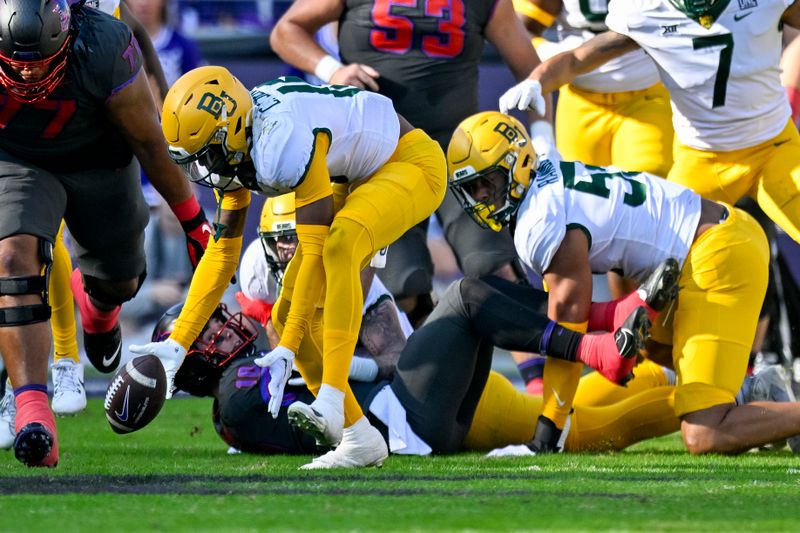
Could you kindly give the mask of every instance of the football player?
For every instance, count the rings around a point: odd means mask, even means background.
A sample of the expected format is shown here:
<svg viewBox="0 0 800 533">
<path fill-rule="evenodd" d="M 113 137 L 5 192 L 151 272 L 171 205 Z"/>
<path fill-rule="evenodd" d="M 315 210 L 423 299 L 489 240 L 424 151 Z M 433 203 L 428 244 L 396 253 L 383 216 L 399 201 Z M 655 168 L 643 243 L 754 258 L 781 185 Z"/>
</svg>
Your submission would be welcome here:
<svg viewBox="0 0 800 533">
<path fill-rule="evenodd" d="M 690 187 L 704 197 L 732 204 L 746 195 L 754 197 L 770 218 L 796 241 L 800 242 L 800 139 L 791 120 L 791 110 L 780 80 L 781 29 L 784 24 L 800 27 L 800 3 L 789 0 L 730 1 L 724 0 L 670 0 L 610 2 L 606 22 L 610 31 L 595 37 L 576 49 L 551 58 L 535 69 L 527 80 L 510 89 L 502 98 L 504 109 L 528 107 L 530 102 L 615 58 L 641 47 L 653 59 L 672 100 L 673 119 L 677 140 L 674 152 L 675 163 L 667 176 L 669 180 Z"/>
<path fill-rule="evenodd" d="M 52 373 L 53 388 L 52 409 L 56 415 L 73 415 L 82 411 L 86 405 L 83 365 L 80 361 L 76 335 L 76 327 L 71 286 L 72 263 L 63 241 L 63 221 L 54 248 L 50 287 L 52 314 L 51 321 L 54 350 Z M 160 98 L 166 94 L 167 87 L 163 72 L 151 40 L 141 24 L 132 15 L 124 2 L 99 0 L 70 0 L 71 9 L 81 9 L 85 6 L 100 10 L 122 20 L 131 27 L 141 49 L 146 70 L 160 90 Z M 84 340 L 87 356 L 96 368 L 103 372 L 113 371 L 118 363 L 122 338 L 113 338 L 111 343 L 103 342 L 103 332 L 93 331 L 90 324 L 88 331 L 84 329 Z M 80 274 L 75 274 L 76 286 L 82 288 Z M 104 360 L 112 359 L 112 364 L 103 364 Z"/>
<path fill-rule="evenodd" d="M 395 111 L 389 98 L 352 87 L 308 85 L 297 78 L 281 78 L 259 85 L 250 92 L 223 67 L 201 67 L 182 76 L 171 88 L 164 103 L 162 125 L 174 162 L 182 164 L 193 181 L 211 186 L 220 193 L 221 206 L 213 252 L 199 268 L 192 281 L 187 304 L 171 337 L 152 352 L 168 360 L 168 376 L 179 366 L 184 354 L 218 301 L 236 267 L 241 246 L 241 231 L 252 192 L 273 196 L 294 190 L 300 247 L 287 270 L 273 320 L 281 339 L 280 345 L 258 362 L 270 368 L 274 397 L 279 397 L 296 353 L 302 353 L 296 364 L 317 397 L 312 405 L 296 402 L 290 411 L 293 419 L 327 445 L 341 444 L 333 462 L 311 464 L 308 468 L 325 468 L 338 465 L 375 464 L 387 457 L 386 445 L 364 416 L 346 381 L 361 322 L 362 290 L 359 275 L 375 254 L 432 213 L 441 202 L 446 189 L 446 166 L 442 149 L 421 130 L 415 129 Z M 320 350 L 300 350 L 302 341 L 324 346 L 323 357 L 308 357 Z M 323 316 L 317 320 L 316 303 L 323 303 Z M 335 200 L 331 181 L 339 183 Z"/>
<path fill-rule="evenodd" d="M 266 199 L 262 209 L 259 230 L 259 239 L 253 241 L 244 252 L 239 266 L 238 277 L 242 290 L 235 295 L 244 315 L 264 325 L 271 347 L 279 345 L 279 338 L 270 319 L 272 309 L 278 297 L 286 268 L 296 251 L 298 243 L 296 228 L 294 193 Z M 374 268 L 367 266 L 362 272 L 362 286 L 365 296 L 358 347 L 351 363 L 350 378 L 368 382 L 376 377 L 388 378 L 392 374 L 406 337 L 411 334 L 412 328 L 406 316 L 397 308 L 391 295 L 374 272 Z M 364 351 L 368 352 L 369 357 L 362 357 Z"/>
<path fill-rule="evenodd" d="M 142 57 L 128 27 L 111 16 L 89 8 L 71 11 L 65 0 L 47 0 L 35 3 L 11 0 L 0 13 L 0 84 L 3 96 L 0 107 L 6 119 L 0 134 L 0 165 L 3 170 L 4 193 L 0 197 L 0 254 L 4 259 L 0 267 L 2 319 L 0 346 L 16 396 L 15 456 L 29 466 L 56 466 L 59 457 L 54 417 L 47 404 L 46 379 L 50 338 L 47 282 L 53 255 L 52 246 L 63 217 L 73 237 L 85 289 L 75 295 L 88 311 L 83 320 L 112 339 L 118 305 L 134 296 L 146 269 L 142 243 L 147 211 L 141 191 L 135 156 L 154 179 L 154 184 L 180 219 L 189 222 L 202 215 L 188 183 L 169 160 L 146 78 L 140 75 Z"/>
<path fill-rule="evenodd" d="M 611 351 L 608 361 L 621 360 L 619 350 L 627 350 L 632 356 L 643 337 L 644 310 L 632 313 L 628 325 L 613 334 L 583 335 L 562 328 L 542 316 L 547 296 L 540 291 L 494 278 L 460 280 L 451 285 L 425 325 L 413 332 L 401 355 L 392 379 L 350 383 L 361 406 L 381 431 L 393 453 L 407 454 L 452 453 L 465 449 L 482 450 L 530 441 L 542 400 L 517 391 L 506 378 L 490 370 L 494 345 L 510 348 L 542 350 L 560 357 L 583 359 L 600 344 Z M 281 394 L 279 416 L 273 419 L 268 408 L 272 401 L 269 370 L 256 365 L 252 348 L 245 347 L 243 341 L 252 337 L 247 321 L 218 308 L 175 376 L 175 386 L 197 396 L 215 396 L 214 418 L 216 428 L 227 444 L 252 453 L 318 454 L 325 448 L 289 424 L 288 407 L 296 401 L 311 401 L 313 396 L 306 387 L 290 383 Z M 672 408 L 669 374 L 655 364 L 645 371 L 644 367 L 623 394 L 599 407 L 576 407 L 569 436 L 565 435 L 567 450 L 620 449 L 641 439 L 676 431 L 678 423 Z M 165 314 L 153 334 L 154 341 L 169 337 L 179 314 L 178 305 Z"/>
<path fill-rule="evenodd" d="M 653 339 L 671 348 L 672 364 L 678 379 L 675 394 L 675 414 L 680 418 L 683 440 L 690 453 L 734 453 L 800 433 L 800 404 L 758 402 L 740 407 L 733 400 L 743 381 L 761 302 L 766 288 L 769 251 L 764 233 L 755 221 L 744 212 L 700 197 L 691 190 L 648 174 L 549 159 L 537 160 L 524 127 L 511 117 L 494 111 L 471 116 L 458 127 L 448 149 L 450 184 L 473 219 L 481 226 L 496 229 L 516 220 L 515 243 L 521 258 L 544 278 L 549 288 L 548 316 L 579 330 L 607 329 L 620 321 L 619 312 L 643 303 L 638 292 L 606 305 L 590 305 L 592 273 L 618 268 L 637 282 L 665 267 L 664 258 L 674 258 L 679 274 L 680 297 L 668 317 L 655 325 Z M 544 386 L 553 389 L 552 404 L 546 396 L 536 440 L 543 450 L 554 448 L 572 403 L 582 368 L 574 364 Z"/>
<path fill-rule="evenodd" d="M 378 92 L 390 98 L 397 111 L 417 127 L 423 129 L 444 148 L 458 122 L 478 110 L 478 68 L 485 42 L 493 44 L 517 80 L 523 78 L 539 61 L 523 26 L 515 17 L 511 0 L 454 0 L 441 4 L 408 1 L 401 7 L 393 7 L 383 0 L 300 0 L 295 2 L 277 22 L 270 36 L 271 46 L 284 61 L 331 84 L 351 85 Z M 451 194 L 447 194 L 437 213 L 447 242 L 453 249 L 459 267 L 466 276 L 480 276 L 494 273 L 510 280 L 524 280 L 509 232 L 494 234 L 478 231 L 464 214 Z M 431 298 L 433 267 L 427 243 L 427 220 L 406 233 L 392 247 L 386 258 L 383 280 L 416 327 L 434 306 Z M 314 33 L 326 23 L 338 21 L 339 59 L 332 57 L 314 40 Z M 550 138 L 543 141 L 552 144 L 552 125 L 540 120 Z"/>
<path fill-rule="evenodd" d="M 635 50 L 595 70 L 581 75 L 560 90 L 555 115 L 556 146 L 565 160 L 576 160 L 595 165 L 614 165 L 624 169 L 642 171 L 665 177 L 672 164 L 672 149 L 673 133 L 668 93 L 660 82 L 655 64 L 642 50 Z M 604 22 L 608 4 L 606 0 L 587 2 L 576 0 L 514 0 L 515 10 L 533 36 L 539 36 L 555 24 L 558 43 L 537 37 L 533 40 L 540 58 L 546 59 L 562 51 L 574 49 L 595 35 L 607 30 Z M 544 359 L 536 358 L 518 362 L 524 377 L 541 392 L 541 382 Z M 608 279 L 612 298 L 620 297 L 636 288 L 630 282 L 626 282 L 615 273 L 610 273 Z"/>
</svg>

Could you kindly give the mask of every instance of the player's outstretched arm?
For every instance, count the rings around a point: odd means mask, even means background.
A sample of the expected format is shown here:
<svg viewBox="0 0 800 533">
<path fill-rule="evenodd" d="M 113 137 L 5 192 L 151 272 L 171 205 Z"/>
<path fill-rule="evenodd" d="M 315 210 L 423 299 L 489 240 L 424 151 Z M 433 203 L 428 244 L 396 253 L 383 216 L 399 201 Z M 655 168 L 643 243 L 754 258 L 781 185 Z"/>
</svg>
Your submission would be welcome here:
<svg viewBox="0 0 800 533">
<path fill-rule="evenodd" d="M 345 9 L 344 3 L 339 0 L 296 0 L 276 24 L 270 36 L 270 45 L 282 60 L 305 72 L 313 74 L 327 83 L 349 85 L 377 91 L 379 86 L 375 80 L 379 77 L 378 71 L 367 65 L 357 64 L 343 65 L 336 59 L 323 50 L 313 37 L 316 32 L 326 24 L 338 20 Z"/>
<path fill-rule="evenodd" d="M 193 267 L 196 267 L 208 243 L 211 227 L 194 195 L 190 184 L 180 167 L 172 162 L 168 155 L 167 146 L 159 124 L 157 112 L 146 76 L 140 71 L 134 81 L 109 98 L 106 105 L 110 117 L 125 137 L 152 184 L 168 204 L 178 219 L 186 235 L 188 254 Z"/>
<path fill-rule="evenodd" d="M 638 48 L 638 44 L 627 36 L 611 31 L 607 31 L 591 39 L 576 49 L 558 54 L 543 62 L 530 73 L 529 77 L 507 91 L 500 99 L 500 111 L 505 112 L 512 109 L 534 109 L 533 104 L 541 99 L 541 94 L 549 93 L 574 80 L 578 75 L 592 71 L 612 59 Z"/>
</svg>

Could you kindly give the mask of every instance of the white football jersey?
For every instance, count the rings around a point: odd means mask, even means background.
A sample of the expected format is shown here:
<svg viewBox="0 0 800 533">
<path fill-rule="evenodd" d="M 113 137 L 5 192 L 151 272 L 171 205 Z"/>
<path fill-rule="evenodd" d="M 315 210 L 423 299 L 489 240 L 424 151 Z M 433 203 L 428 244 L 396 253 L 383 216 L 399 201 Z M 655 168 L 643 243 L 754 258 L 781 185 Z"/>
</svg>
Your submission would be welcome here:
<svg viewBox="0 0 800 533">
<path fill-rule="evenodd" d="M 258 238 L 250 243 L 243 254 L 239 264 L 239 282 L 242 291 L 247 298 L 274 304 L 278 297 L 280 288 L 275 277 L 271 274 L 260 239 Z"/>
<path fill-rule="evenodd" d="M 326 132 L 330 137 L 330 146 L 326 159 L 331 178 L 351 183 L 368 177 L 384 165 L 396 148 L 399 136 L 399 120 L 390 99 L 376 93 L 348 86 L 325 85 L 315 86 L 293 77 L 282 77 L 255 87 L 251 92 L 253 98 L 252 141 L 251 155 L 256 169 L 256 179 L 263 192 L 272 194 L 288 192 L 299 184 L 305 176 L 312 157 L 316 132 Z"/>
<path fill-rule="evenodd" d="M 603 273 L 619 269 L 625 276 L 641 282 L 665 259 L 673 257 L 682 264 L 689 252 L 700 216 L 701 202 L 700 196 L 688 189 L 647 173 L 621 171 L 615 167 L 601 167 L 572 162 L 543 159 L 518 212 L 514 240 L 519 257 L 540 276 L 547 270 L 568 229 L 579 229 L 585 232 L 589 241 L 589 260 L 593 273 Z"/>
<path fill-rule="evenodd" d="M 672 6 L 669 0 L 625 0 L 611 2 L 606 22 L 610 29 L 633 39 L 652 57 L 658 67 L 661 78 L 671 95 L 674 129 L 681 143 L 701 150 L 728 151 L 754 146 L 775 137 L 782 131 L 790 117 L 790 109 L 784 89 L 781 85 L 779 64 L 782 47 L 782 37 L 779 22 L 784 10 L 795 0 L 732 0 L 708 29 Z"/>
<path fill-rule="evenodd" d="M 655 85 L 659 80 L 658 72 L 652 61 L 643 50 L 636 50 L 612 60 L 595 70 L 577 77 L 570 83 L 576 88 L 591 92 L 602 93 L 609 93 L 641 90 Z M 563 0 L 563 7 L 558 28 L 558 42 L 543 42 L 537 46 L 537 52 L 543 61 L 559 53 L 574 49 L 606 29 L 604 20 L 608 10 L 608 0 Z"/>
</svg>

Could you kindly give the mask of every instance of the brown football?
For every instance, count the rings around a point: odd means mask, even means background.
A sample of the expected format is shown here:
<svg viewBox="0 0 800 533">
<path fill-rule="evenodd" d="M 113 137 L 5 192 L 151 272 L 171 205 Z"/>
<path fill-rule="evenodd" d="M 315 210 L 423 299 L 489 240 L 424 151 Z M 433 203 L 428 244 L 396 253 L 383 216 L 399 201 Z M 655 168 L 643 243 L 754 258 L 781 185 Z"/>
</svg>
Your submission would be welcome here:
<svg viewBox="0 0 800 533">
<path fill-rule="evenodd" d="M 158 415 L 165 401 L 167 379 L 163 365 L 155 355 L 145 355 L 133 359 L 117 371 L 107 390 L 104 404 L 107 420 L 115 432 L 122 434 L 136 431 L 146 426 Z"/>
</svg>

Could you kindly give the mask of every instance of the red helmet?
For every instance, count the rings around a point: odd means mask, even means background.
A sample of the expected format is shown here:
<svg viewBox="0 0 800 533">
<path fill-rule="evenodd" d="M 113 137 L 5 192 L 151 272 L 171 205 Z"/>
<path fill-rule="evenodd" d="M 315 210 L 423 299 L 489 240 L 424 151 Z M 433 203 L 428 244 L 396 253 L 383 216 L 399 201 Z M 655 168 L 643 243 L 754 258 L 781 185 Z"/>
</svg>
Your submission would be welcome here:
<svg viewBox="0 0 800 533">
<path fill-rule="evenodd" d="M 71 13 L 67 0 L 0 0 L 0 84 L 18 99 L 28 103 L 47 98 L 62 80 L 65 74 L 70 40 L 70 27 Z M 26 80 L 20 72 L 24 69 L 38 70 L 41 74 L 34 79 Z"/>
<path fill-rule="evenodd" d="M 211 396 L 213 388 L 217 383 L 226 367 L 235 359 L 248 356 L 255 352 L 255 343 L 258 333 L 254 325 L 241 313 L 230 314 L 226 305 L 221 303 L 217 307 L 208 323 L 197 339 L 190 347 L 186 357 L 175 377 L 174 382 L 175 387 L 195 396 Z M 165 312 L 155 326 L 152 336 L 153 343 L 163 341 L 172 333 L 176 321 L 183 307 L 182 303 L 174 306 Z M 209 324 L 215 321 L 222 325 L 213 334 L 208 332 Z M 235 347 L 231 349 L 224 349 L 225 340 L 232 340 Z"/>
</svg>

